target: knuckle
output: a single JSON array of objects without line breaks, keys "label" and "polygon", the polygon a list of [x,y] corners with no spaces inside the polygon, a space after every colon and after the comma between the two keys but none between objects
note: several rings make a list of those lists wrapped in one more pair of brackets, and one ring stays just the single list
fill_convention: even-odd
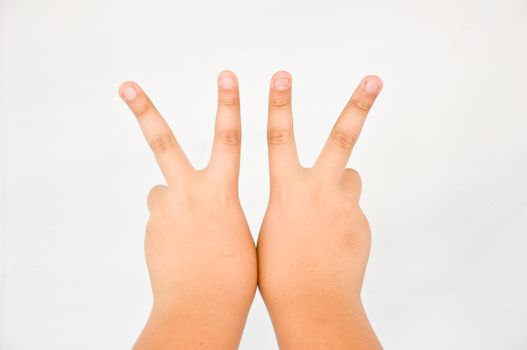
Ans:
[{"label": "knuckle", "polygon": [[272,145],[281,145],[286,144],[290,141],[291,137],[291,132],[288,130],[270,130],[268,133],[267,137],[268,139],[268,143]]},{"label": "knuckle", "polygon": [[276,184],[271,186],[270,191],[270,195],[269,199],[272,206],[281,210],[288,208],[293,204],[294,199],[295,195],[290,189],[290,185],[284,183],[280,185]]},{"label": "knuckle", "polygon": [[152,109],[152,105],[148,100],[142,99],[137,105],[135,109],[135,114],[137,118],[141,118],[148,114],[151,109]]},{"label": "knuckle", "polygon": [[218,136],[220,141],[225,144],[230,145],[240,145],[241,141],[241,132],[238,130],[224,130],[219,132]]},{"label": "knuckle", "polygon": [[225,190],[227,191],[223,191],[216,193],[215,197],[216,201],[215,202],[221,206],[224,207],[229,207],[236,203],[238,196],[236,192],[231,190]]},{"label": "knuckle", "polygon": [[215,179],[212,181],[208,181],[201,190],[194,191],[194,193],[190,193],[190,200],[195,203],[195,207],[199,208],[204,205],[209,205],[217,207],[231,207],[238,199],[238,193],[237,186],[233,183],[229,181],[225,181],[224,179]]},{"label": "knuckle", "polygon": [[153,139],[150,143],[150,145],[153,151],[157,153],[161,153],[164,152],[173,146],[175,140],[173,135],[169,133],[162,136]]},{"label": "knuckle", "polygon": [[360,175],[356,170],[349,168],[348,167],[345,171],[345,177],[347,180],[360,187],[362,184],[362,179]]},{"label": "knuckle", "polygon": [[339,129],[334,129],[331,133],[331,138],[334,143],[341,148],[348,149],[353,147],[356,141],[355,137],[350,133]]},{"label": "knuckle", "polygon": [[270,99],[270,103],[273,108],[286,108],[290,106],[291,102],[291,98],[288,96],[275,96]]},{"label": "knuckle", "polygon": [[239,99],[237,95],[230,95],[227,94],[220,96],[219,101],[220,105],[224,106],[225,107],[234,107],[238,106],[239,102]]},{"label": "knuckle", "polygon": [[310,196],[309,195],[309,200],[312,205],[316,207],[323,207],[321,208],[327,207],[327,193],[326,188],[325,188],[321,186],[315,186]]},{"label": "knuckle", "polygon": [[362,180],[358,172],[350,168],[345,169],[343,178],[341,184],[344,190],[344,194],[348,199],[352,199],[350,203],[356,203],[360,198],[361,193],[362,189]]},{"label": "knuckle", "polygon": [[372,105],[358,99],[353,98],[350,102],[350,106],[353,110],[354,109],[364,112],[369,112],[370,108],[371,110]]},{"label": "knuckle", "polygon": [[147,205],[150,211],[152,211],[156,209],[161,198],[166,189],[166,187],[162,185],[157,185],[153,187],[152,187],[149,192],[147,198]]}]

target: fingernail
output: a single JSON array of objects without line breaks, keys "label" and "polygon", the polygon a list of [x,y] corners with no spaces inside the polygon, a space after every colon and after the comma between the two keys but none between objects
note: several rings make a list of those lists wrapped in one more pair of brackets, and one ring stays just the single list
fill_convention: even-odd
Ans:
[{"label": "fingernail", "polygon": [[289,78],[285,77],[279,77],[274,80],[274,87],[279,90],[283,90],[287,88],[289,85]]},{"label": "fingernail", "polygon": [[222,88],[227,89],[233,88],[235,83],[233,77],[227,76],[223,76],[220,80],[220,84]]},{"label": "fingernail", "polygon": [[380,86],[379,85],[376,81],[366,81],[365,84],[365,91],[370,92],[376,92],[378,91]]},{"label": "fingernail", "polygon": [[132,100],[136,97],[138,93],[136,89],[132,86],[125,86],[121,91],[121,96],[124,100],[128,102]]}]

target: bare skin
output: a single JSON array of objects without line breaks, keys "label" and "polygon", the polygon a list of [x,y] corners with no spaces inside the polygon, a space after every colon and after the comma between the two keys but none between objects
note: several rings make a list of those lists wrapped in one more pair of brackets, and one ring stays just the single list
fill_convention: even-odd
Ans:
[{"label": "bare skin", "polygon": [[135,82],[124,82],[119,89],[120,95],[136,116],[147,142],[150,146],[168,184],[153,187],[148,197],[148,206],[150,213],[145,240],[145,253],[152,286],[154,301],[150,316],[133,349],[237,349],[256,289],[257,275],[256,250],[238,198],[238,181],[241,135],[238,79],[231,71],[222,71],[218,78],[218,102],[213,149],[208,167],[198,171],[193,168],[182,151],[169,127],[142,89]]},{"label": "bare skin", "polygon": [[257,255],[238,197],[238,179],[240,156],[240,113],[238,83],[234,73],[224,70],[218,77],[218,104],[214,143],[210,162],[206,168],[198,171],[191,166],[168,126],[147,96],[135,82],[124,82],[118,91],[135,115],[165,177],[168,186],[160,185],[153,187],[148,197],[148,207],[151,214],[147,227],[145,250],[153,290],[154,302],[150,317],[133,349],[237,349],[256,287],[258,262],[258,284],[270,314],[281,349],[382,349],[363,308],[360,294],[370,248],[371,235],[368,222],[359,205],[361,181],[357,171],[345,168],[368,113],[382,87],[382,82],[377,76],[368,76],[363,79],[340,115],[318,159],[312,168],[304,168],[299,164],[294,138],[291,99],[292,76],[284,71],[276,72],[271,81],[269,100],[268,135],[271,194],[259,238]]},{"label": "bare skin", "polygon": [[363,308],[360,293],[370,248],[370,230],[368,222],[359,205],[361,189],[361,179],[356,171],[345,167],[358,138],[368,113],[382,87],[382,82],[377,76],[365,76],[340,115],[318,159],[312,168],[305,168],[300,165],[294,139],[291,100],[292,76],[283,70],[272,76],[269,95],[268,140],[271,191],[268,206],[258,239],[258,284],[271,317],[280,349],[382,349]]}]

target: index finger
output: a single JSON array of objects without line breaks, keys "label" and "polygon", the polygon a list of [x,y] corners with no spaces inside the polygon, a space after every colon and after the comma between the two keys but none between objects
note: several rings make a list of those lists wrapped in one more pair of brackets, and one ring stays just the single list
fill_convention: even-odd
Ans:
[{"label": "index finger", "polygon": [[193,169],[178,143],[170,128],[158,111],[149,98],[136,83],[129,81],[121,84],[119,91],[121,98],[125,101],[136,117],[146,140],[153,152],[168,185],[185,176]]},{"label": "index finger", "polygon": [[360,134],[366,118],[372,106],[382,87],[382,83],[381,79],[374,75],[370,75],[363,78],[338,118],[324,147],[314,166],[317,171],[323,173],[328,178],[334,181],[338,182],[341,178],[354,146]]}]

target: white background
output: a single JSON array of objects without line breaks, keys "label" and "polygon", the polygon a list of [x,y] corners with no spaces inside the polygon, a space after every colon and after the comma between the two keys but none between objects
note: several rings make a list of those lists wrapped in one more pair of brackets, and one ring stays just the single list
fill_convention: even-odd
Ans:
[{"label": "white background", "polygon": [[[304,166],[313,164],[335,120],[360,79],[367,74],[378,74],[385,86],[371,113],[349,164],[360,172],[365,186],[361,203],[373,229],[373,245],[363,292],[364,303],[375,330],[386,349],[527,349],[527,4],[526,0],[366,1],[248,1],[0,0],[0,141],[0,349],[126,349],[132,346],[148,315],[152,296],[143,255],[143,235],[147,218],[146,197],[149,188],[163,179],[131,113],[116,92],[123,80],[135,80],[143,86],[168,121],[195,167],[204,167],[209,157],[216,106],[216,75],[225,68],[238,74],[241,90],[243,132],[240,196],[255,239],[267,203],[268,185],[265,127],[269,78],[280,68],[293,74],[293,107],[298,148]],[[259,295],[255,297],[240,349],[277,349],[272,326]]]}]

